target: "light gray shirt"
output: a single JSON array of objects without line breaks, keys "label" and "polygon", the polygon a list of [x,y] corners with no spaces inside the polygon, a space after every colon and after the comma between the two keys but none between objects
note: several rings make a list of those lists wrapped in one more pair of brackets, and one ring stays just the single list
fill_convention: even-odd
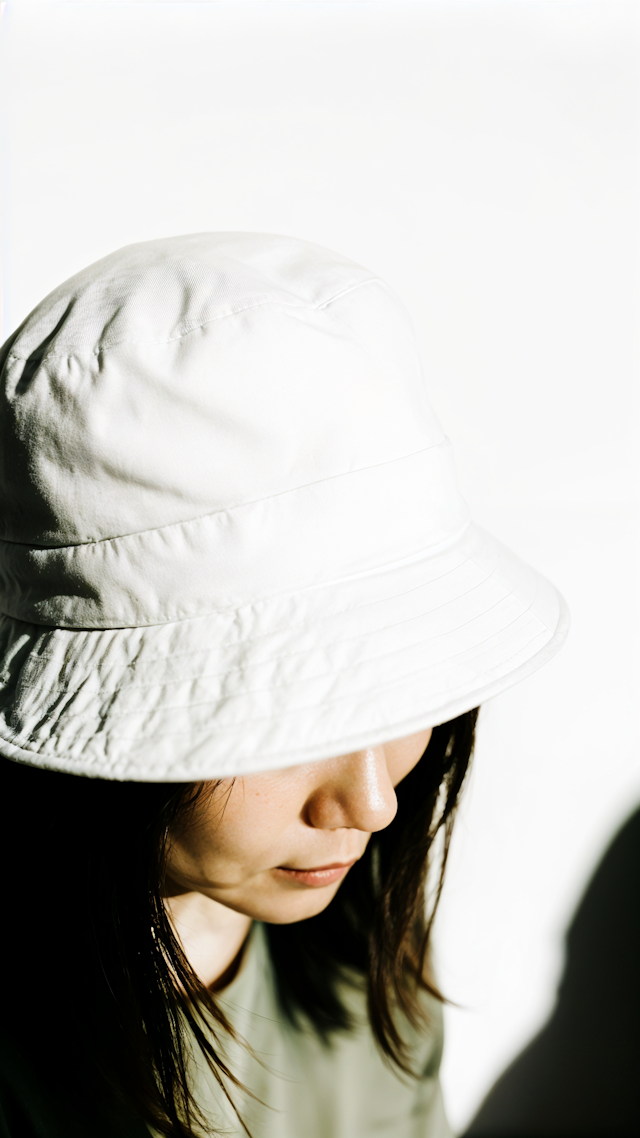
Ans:
[{"label": "light gray shirt", "polygon": [[[221,1047],[234,1073],[263,1103],[256,1102],[227,1083],[231,1096],[255,1138],[453,1138],[444,1111],[438,1075],[442,1046],[442,1014],[440,1004],[426,994],[420,997],[427,1003],[431,1027],[418,1032],[403,1020],[402,1033],[409,1045],[412,1065],[421,1074],[417,1080],[405,1077],[383,1060],[368,1023],[364,991],[345,986],[343,999],[359,1023],[354,1030],[336,1032],[328,1049],[311,1028],[295,1029],[287,1023],[279,1010],[264,928],[260,922],[254,922],[237,976],[217,997],[230,1021],[254,1052],[226,1038]],[[192,1078],[196,1098],[210,1119],[211,1133],[239,1137],[246,1134],[196,1046],[192,1058]]]}]

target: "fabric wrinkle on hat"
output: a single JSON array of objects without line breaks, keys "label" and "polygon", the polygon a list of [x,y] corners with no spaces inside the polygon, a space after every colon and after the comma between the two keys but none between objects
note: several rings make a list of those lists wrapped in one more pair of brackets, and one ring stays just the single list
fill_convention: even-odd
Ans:
[{"label": "fabric wrinkle on hat", "polygon": [[212,232],[126,246],[77,274],[42,301],[3,347],[0,416],[0,753],[29,764],[106,778],[181,781],[275,769],[400,737],[460,714],[521,679],[557,651],[567,632],[566,606],[552,585],[473,524],[457,487],[450,445],[431,407],[408,314],[391,289],[375,274],[329,250],[290,237]]}]

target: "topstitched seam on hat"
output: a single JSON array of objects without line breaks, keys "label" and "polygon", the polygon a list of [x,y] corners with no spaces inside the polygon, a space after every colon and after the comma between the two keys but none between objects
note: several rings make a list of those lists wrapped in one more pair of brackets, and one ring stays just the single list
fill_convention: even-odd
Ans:
[{"label": "topstitched seam on hat", "polygon": [[[221,704],[228,704],[232,700],[242,700],[271,691],[286,690],[294,690],[300,686],[293,683],[286,684],[276,684],[266,688],[248,689],[231,696],[226,696],[213,700],[205,700],[189,701],[173,706],[162,703],[162,713],[170,713],[176,711],[189,711],[199,707],[211,707]],[[106,724],[109,731],[109,725],[132,716],[148,716],[157,714],[157,708],[148,709],[140,708],[127,710],[113,714],[113,709],[109,708],[103,712],[97,710],[93,712],[84,711],[75,713],[67,712],[57,718],[58,725],[62,721],[62,730],[73,720],[92,718],[102,724]],[[481,641],[471,649],[465,648],[447,657],[444,663],[449,666],[460,657],[465,656],[469,660],[470,650],[476,655],[483,646],[496,635],[504,636],[505,632],[529,613],[534,602],[535,598],[519,614],[500,629],[499,633],[495,633]],[[358,668],[362,665],[376,664],[381,660],[388,661],[393,656],[407,651],[407,644],[390,652],[366,658],[358,662]],[[329,676],[342,674],[347,670],[343,668],[337,671],[333,670],[310,678],[307,682],[313,683],[324,680]],[[351,698],[358,693],[351,690],[350,695],[342,697],[338,700],[329,700],[323,698],[322,707],[332,706],[344,699]],[[442,666],[443,661],[434,661],[430,664],[421,666],[417,671],[427,671]],[[543,632],[550,633],[551,631],[540,619],[535,618],[539,628],[535,635],[539,636]],[[468,621],[452,630],[438,634],[431,639],[435,640],[447,636],[472,621]],[[250,724],[258,720],[248,720],[244,716],[242,721],[234,721],[236,726],[242,723]],[[74,740],[78,741],[84,738],[88,740],[94,736],[80,736],[76,735]],[[53,739],[58,737],[50,732],[46,738]],[[402,682],[403,676],[393,683]],[[118,693],[107,693],[111,696]],[[411,647],[416,647],[415,642]],[[20,737],[18,732],[15,737]],[[260,717],[261,721],[266,718]],[[167,685],[158,685],[162,687]]]},{"label": "topstitched seam on hat", "polygon": [[[466,683],[456,689],[444,705],[445,708],[449,707],[459,699],[461,695],[467,694],[470,697],[478,697],[488,687],[504,678],[505,672],[501,675],[495,676],[480,687],[473,689],[469,692]],[[519,650],[494,667],[493,672],[495,672],[497,667],[501,667],[505,664],[508,664],[537,638],[532,636],[531,640],[527,641]],[[553,636],[531,656],[524,661],[518,667],[524,666],[531,661],[549,645],[553,642],[554,636]],[[346,744],[352,740],[362,738],[362,730],[349,736],[341,736],[341,738]],[[286,751],[279,747],[276,753],[280,756],[287,754],[296,754],[299,749]],[[221,735],[228,729],[233,729],[238,724],[232,724],[227,727],[219,729],[217,733]],[[115,736],[115,738],[122,739],[128,739],[128,736]],[[432,708],[433,713],[440,713],[440,709]],[[409,673],[411,677],[419,674],[419,672]],[[163,735],[148,737],[151,738],[163,738]],[[416,712],[414,710],[411,718],[416,718]],[[98,756],[98,759],[93,761],[98,761],[103,756]],[[428,716],[429,711],[422,713]],[[408,709],[413,704],[407,704]],[[184,737],[177,735],[170,737]],[[401,713],[401,708],[398,712]]]},{"label": "topstitched seam on hat", "polygon": [[[416,647],[420,640],[384,652],[360,658],[356,663],[346,667],[332,668],[325,672],[319,673],[298,682],[273,683],[266,687],[252,688],[245,688],[231,695],[224,695],[208,700],[186,701],[181,704],[171,706],[163,703],[162,712],[182,711],[198,707],[206,707],[276,691],[296,690],[303,683],[312,683],[343,674],[368,665],[390,660],[395,655]],[[130,691],[143,690],[155,690],[160,691],[178,684],[190,684],[211,680],[228,673],[223,672],[185,680],[171,680],[151,685],[133,685],[101,692],[99,689],[91,693],[95,698],[111,700],[121,692],[127,695]],[[436,641],[450,636],[475,621],[483,618],[488,613],[513,596],[515,590],[511,590],[492,605],[458,625],[429,637],[429,641]],[[102,722],[113,721],[135,715],[155,714],[157,708],[150,709],[138,708],[115,712],[109,708],[103,712],[95,712],[94,717]],[[491,636],[504,635],[505,631],[531,611],[536,597],[522,609],[520,613]],[[63,712],[63,719],[66,724],[74,719],[84,719],[88,713],[84,712]],[[386,628],[395,628],[418,619],[427,612],[398,622]],[[60,694],[75,694],[83,691],[82,687],[70,692],[68,688],[60,688]],[[468,651],[463,648],[460,652],[446,658],[447,663]],[[539,624],[547,631],[549,630],[540,617],[535,617]],[[336,644],[348,643],[359,637],[353,637]],[[489,637],[479,643],[484,644],[493,637]]]},{"label": "topstitched seam on hat", "polygon": [[310,310],[318,311],[325,308],[339,300],[344,296],[360,288],[373,283],[381,285],[385,289],[390,292],[392,291],[385,281],[375,276],[371,276],[361,281],[345,287],[328,298],[328,299],[310,307]]},{"label": "topstitched seam on hat", "polygon": [[[238,725],[251,725],[259,723],[270,723],[274,722],[274,717],[261,717],[248,720],[244,718],[240,721],[232,722],[216,729],[211,725],[204,729],[208,735],[214,736],[216,735],[220,736],[231,730],[235,730]],[[492,669],[493,674],[498,669],[502,669],[526,649],[539,637],[540,633],[535,633],[537,634],[519,646],[517,651],[504,659]],[[540,652],[546,647],[553,643],[558,631],[559,622],[557,622],[554,629],[545,629],[551,634],[545,642],[533,655],[528,657],[522,664],[529,663]],[[32,748],[25,747],[23,743],[16,744],[0,730],[0,738],[12,746],[18,747],[26,753],[40,757],[41,752]],[[145,743],[150,742],[154,739],[177,738],[183,738],[187,737],[184,732],[171,734],[171,733],[164,731],[160,734],[156,735],[145,735],[143,740]],[[396,687],[404,682],[408,679],[432,668],[436,666],[432,664],[425,668],[422,667],[404,675],[394,682],[391,686]],[[449,706],[458,696],[468,690],[467,681],[456,689],[454,693],[450,695],[445,706]],[[481,691],[488,686],[506,676],[508,672],[501,671],[501,675],[495,677],[488,682],[483,684],[478,690]],[[475,646],[474,655],[473,659],[482,653],[478,650],[492,638],[490,637]],[[123,739],[130,743],[133,741],[127,736],[121,736],[110,732],[107,738],[114,739]],[[353,692],[346,696],[342,697],[342,700],[334,700],[329,702],[330,706],[353,698]],[[295,714],[309,709],[302,707],[298,707],[285,712],[285,714]],[[95,731],[92,735],[84,737],[85,745],[82,751],[86,750],[86,745],[96,738]],[[448,662],[454,661],[460,656],[466,654],[464,650],[450,658]],[[14,739],[19,738],[19,733],[11,731],[10,732]],[[83,737],[76,737],[76,742],[83,742]],[[388,684],[382,693],[384,694],[390,689]],[[277,719],[282,718],[282,713],[278,713]],[[279,749],[278,754],[288,753]],[[100,754],[94,762],[100,761],[101,756]],[[72,759],[71,764],[77,763],[77,759]],[[322,709],[327,705],[323,700]],[[202,735],[203,732],[201,728],[198,734]],[[199,704],[198,706],[209,706],[206,704]],[[470,696],[474,692],[468,692]],[[45,739],[45,743],[49,741]]]},{"label": "topstitched seam on hat", "polygon": [[[207,683],[232,674],[247,672],[247,667],[240,665],[212,672],[203,672],[194,676],[185,676],[166,679],[158,679],[149,683],[131,683],[109,688],[87,688],[87,680],[76,687],[63,684],[48,686],[48,695],[69,696],[73,699],[80,694],[104,701],[120,695],[126,698],[131,692],[164,691],[170,687],[187,686],[191,688],[198,684]],[[409,645],[405,644],[399,648],[389,649],[375,655],[361,656],[352,667],[388,658],[398,651],[404,651],[419,644],[420,639]],[[372,639],[378,635],[439,611],[432,609],[379,628],[368,634],[368,639]],[[504,595],[493,605],[467,620],[464,624],[440,633],[435,633],[430,639],[435,640],[443,636],[447,636],[475,620],[481,618],[499,604],[513,596],[513,591]],[[269,667],[275,664],[294,660],[296,656],[306,657],[309,652],[303,651],[273,658],[249,665],[250,669]],[[362,634],[337,640],[316,650],[329,657],[332,649],[347,645],[362,639]],[[240,695],[267,692],[271,690],[282,690],[292,686],[291,681],[258,688],[244,688]],[[335,665],[323,672],[318,672],[304,680],[321,680],[345,670],[344,667],[336,669]],[[83,713],[74,713],[70,712],[65,715],[65,720],[77,717],[82,717]],[[467,595],[475,589],[477,585],[462,595]],[[221,699],[238,697],[237,693],[231,697],[218,697]],[[521,615],[527,610],[523,609]]]},{"label": "topstitched seam on hat", "polygon": [[[249,726],[259,723],[272,723],[276,720],[318,707],[318,703],[309,703],[300,707],[290,708],[283,711],[279,710],[277,716],[261,716],[248,720],[245,715],[239,719],[234,720],[220,728],[219,732],[227,731],[227,729],[245,725]],[[394,678],[392,682],[381,687],[381,694],[385,695],[394,688],[401,685],[413,677],[433,670],[442,667],[442,661],[433,661]],[[527,648],[544,633],[552,633],[550,628],[545,627],[537,632],[521,645],[516,652],[512,652],[506,659],[495,665],[493,670],[503,667]],[[322,711],[352,700],[363,691],[369,691],[369,683],[366,688],[361,688],[344,695],[340,695],[337,700],[322,700]],[[187,707],[167,708],[162,710],[179,711],[189,710],[199,707],[213,707],[212,703],[205,700],[200,700],[196,703],[189,703]],[[160,735],[146,735],[142,737],[145,741],[153,739],[163,739],[163,737],[180,737],[181,732],[164,732]],[[492,636],[474,646],[474,656],[466,658],[470,661],[482,654],[483,645],[490,641]],[[454,665],[454,661],[466,656],[468,649],[452,654],[446,661],[446,665]],[[125,735],[117,735],[113,732],[109,732],[111,739],[130,739]],[[81,741],[83,737],[89,741],[94,738],[95,734],[84,736],[75,736],[76,741]],[[464,692],[468,683],[463,683],[457,688],[457,692]],[[112,721],[125,719],[125,714],[112,718]],[[208,732],[211,728],[215,735],[215,726],[204,728]],[[504,631],[516,621],[510,621],[508,625],[504,626]],[[144,712],[128,712],[129,715],[142,714]],[[525,616],[528,609],[525,609],[519,616]],[[270,687],[264,689],[270,692]],[[446,689],[442,687],[441,692]],[[147,712],[148,715],[154,712]],[[249,695],[254,694],[249,691]],[[73,717],[82,718],[81,716]]]},{"label": "topstitched seam on hat", "polygon": [[[528,641],[521,645],[519,649],[497,665],[492,670],[492,678],[470,691],[466,682],[454,690],[449,696],[444,705],[432,708],[432,713],[439,715],[457,701],[460,697],[465,694],[475,702],[483,702],[480,698],[482,692],[508,676],[509,672],[502,669],[532,644],[536,637],[532,637]],[[42,750],[35,750],[12,740],[19,738],[18,733],[10,732],[14,739],[8,738],[0,729],[0,739],[11,747],[25,754],[40,758],[56,757],[55,752],[52,756],[42,755]],[[77,769],[79,761],[85,756],[87,745],[97,736],[93,735],[85,737],[81,754],[70,759],[64,770]],[[225,733],[236,729],[238,725],[237,721],[215,729],[210,727],[205,729],[208,737],[223,737]],[[522,667],[530,663],[541,653],[552,644],[557,634],[557,625],[552,634],[544,644],[518,666]],[[144,736],[144,742],[148,743],[156,739],[176,738],[183,739],[188,737],[184,732],[171,734],[164,731],[160,734]],[[90,766],[94,769],[104,758],[104,751],[89,759]],[[344,745],[353,739],[362,738],[362,730],[350,736],[341,736]],[[242,720],[242,725],[266,722],[270,723],[274,720],[263,717],[257,720]],[[299,754],[299,748],[287,751],[278,746],[277,753],[279,757],[289,754]],[[127,736],[120,736],[112,732],[108,734],[109,739],[124,740],[131,745],[132,740]],[[398,683],[403,683],[409,678],[419,675],[423,669],[419,669],[399,679]],[[118,765],[118,761],[109,765],[111,772]],[[306,710],[305,708],[295,708],[289,714]],[[430,711],[426,710],[421,714],[429,716]],[[494,675],[499,668],[501,670],[499,675]],[[200,730],[198,735],[202,736],[204,731]],[[183,762],[178,769],[184,769]],[[417,714],[413,709],[412,718]],[[407,708],[414,705],[406,704]],[[398,714],[403,713],[398,708]],[[82,738],[75,740],[82,742]],[[332,745],[328,742],[327,747]]]},{"label": "topstitched seam on hat", "polygon": [[[144,666],[172,659],[186,658],[206,652],[254,645],[262,640],[268,640],[284,631],[310,629],[326,623],[326,619],[339,618],[345,615],[358,612],[365,608],[376,605],[384,605],[424,588],[428,588],[461,569],[471,562],[485,575],[484,581],[491,580],[495,564],[489,573],[469,555],[454,566],[418,585],[400,592],[342,607],[320,617],[298,621],[287,620],[285,625],[281,625],[252,637],[242,637],[233,641],[227,641],[213,648],[206,647],[178,653],[169,650],[165,656],[142,656]],[[118,667],[124,669],[135,667],[140,657],[136,655],[132,661],[122,664],[102,662],[97,663],[91,662],[91,668],[95,670],[103,668],[112,669]],[[58,653],[40,652],[37,657],[38,660],[57,661]],[[105,632],[118,633],[121,629],[98,629],[94,630],[78,630],[97,636]],[[73,634],[74,630],[50,628],[47,632],[68,631]],[[142,626],[147,627],[169,627],[167,626]],[[238,623],[233,621],[233,627]]]},{"label": "topstitched seam on hat", "polygon": [[[0,537],[0,551],[3,545],[16,547],[44,553],[59,553],[63,551],[107,546],[119,542],[129,541],[151,534],[160,534],[172,530],[178,530],[255,505],[292,495],[304,490],[358,474],[376,470],[442,448],[446,450],[450,445],[450,441],[446,435],[441,440],[426,447],[370,465],[353,468],[259,498],[241,502],[188,519],[169,523],[165,525],[105,538],[75,542],[65,545],[36,545],[26,542],[18,542]],[[465,528],[470,524],[470,520],[465,523]],[[455,540],[456,534],[450,540]]]},{"label": "topstitched seam on hat", "polygon": [[[247,719],[245,715],[218,728],[212,723],[205,728],[200,728],[200,734],[204,731],[213,736],[241,726],[250,726],[262,723],[272,723],[302,712],[317,708],[317,702],[278,711],[275,716],[263,716]],[[382,696],[415,676],[443,666],[439,661],[423,665],[396,678],[380,690]],[[553,639],[555,632],[544,626],[543,630],[539,630],[505,659],[496,664],[492,670],[501,669],[528,647],[544,633],[550,634],[540,650]],[[489,637],[472,648],[473,656],[468,655],[469,649],[464,649],[447,658],[446,664],[451,665],[465,655],[469,663],[482,654],[481,648],[493,637]],[[353,700],[361,692],[357,689],[336,699],[322,699],[322,710]],[[172,707],[163,706],[163,711],[189,711],[199,707],[210,707],[221,701],[199,701],[185,705]],[[172,732],[164,730],[158,734],[142,734],[142,740],[146,743],[158,738],[185,738],[185,732]],[[142,715],[151,715],[155,712],[138,711],[125,713],[115,717],[95,715],[94,718],[103,723],[115,723],[133,714]],[[95,731],[88,736],[76,735],[73,742],[89,744],[97,736]],[[123,739],[131,743],[130,736],[118,734],[107,727],[108,739]],[[454,696],[466,690],[468,680],[455,690]],[[65,717],[65,723],[72,718],[87,718],[79,714]],[[59,737],[48,735],[46,742]],[[529,610],[530,606],[519,615],[524,616]],[[515,621],[505,626],[503,632],[510,627]],[[251,691],[242,695],[257,694]],[[366,688],[361,690],[370,690],[369,682]]]},{"label": "topstitched seam on hat", "polygon": [[[491,679],[469,693],[467,680],[454,690],[453,694],[449,693],[449,699],[445,702],[444,707],[448,707],[466,692],[467,696],[478,695],[509,675],[508,665],[513,660],[540,638],[541,631],[538,631],[526,641],[522,642],[516,651],[504,658],[490,670]],[[544,643],[525,659],[521,661],[516,670],[531,664],[537,656],[549,649],[557,641],[562,619],[562,608],[553,628],[543,625],[543,630],[548,634]],[[216,729],[212,729],[211,725],[205,729],[208,735],[216,735],[220,736],[241,726],[267,722],[272,723],[275,719],[267,717],[261,717],[257,719],[234,721]],[[466,656],[466,663],[471,664],[483,655],[483,646],[489,643],[493,636],[475,645],[471,651],[464,649],[450,657],[446,663],[452,664],[461,657]],[[386,695],[389,691],[423,672],[427,675],[435,669],[441,666],[439,661],[405,674],[385,687],[382,694]],[[156,738],[183,738],[187,737],[184,732],[171,734],[164,731],[161,735],[145,736],[143,741],[147,742]],[[344,702],[354,697],[353,692],[341,700],[323,701],[322,710],[328,705],[333,706],[340,702]],[[130,735],[118,735],[111,732],[109,738],[119,739],[131,743]],[[294,715],[310,708],[306,706],[291,709],[284,715]],[[85,745],[83,751],[94,736],[88,736],[84,738]],[[534,602],[535,597],[522,615],[529,611]],[[510,627],[515,622],[511,622],[502,631]],[[555,654],[562,641],[553,650]],[[198,733],[202,736],[202,727]],[[278,752],[281,756],[282,752],[280,748]],[[277,718],[283,718],[280,713]],[[205,703],[198,706],[207,706]],[[476,676],[480,675],[476,670]],[[82,736],[78,741],[82,742]],[[505,665],[508,670],[504,671]]]},{"label": "topstitched seam on hat", "polygon": [[[274,723],[294,715],[313,709],[317,710],[317,703],[312,703],[281,710],[274,716],[261,716],[248,719],[243,715],[241,719],[233,720],[219,727],[213,722],[206,727],[197,729],[199,735],[205,733],[213,737],[221,735],[240,726],[250,727],[257,724]],[[422,673],[427,674],[437,668],[442,666],[441,662],[432,662],[399,676],[378,690],[382,697],[405,682]],[[133,714],[152,716],[154,711],[140,711],[126,713],[116,717],[93,715],[94,719],[101,723],[106,723],[106,738],[124,740],[130,744],[137,742],[128,735],[121,735],[108,726]],[[322,709],[334,707],[354,699],[364,690],[370,690],[370,683],[363,689],[355,689],[337,699],[322,699]],[[156,739],[179,738],[188,738],[190,733],[168,731],[164,728],[161,733],[153,734],[142,733],[138,741],[148,743]],[[491,670],[501,669],[531,645],[543,633],[539,630],[513,652]],[[200,701],[176,707],[162,707],[166,711],[190,711],[195,708],[213,706],[213,701]],[[74,735],[73,744],[84,744],[83,751],[101,733],[94,730],[90,735]],[[492,637],[473,647],[473,656],[467,656],[467,663],[482,655],[482,648]],[[448,666],[455,665],[455,661],[464,656],[469,650],[462,650],[448,658],[446,662]],[[555,632],[545,627],[544,632],[550,633],[545,643],[540,647],[539,652],[554,639]],[[60,741],[60,736],[49,735],[42,743],[53,742],[55,747]],[[453,698],[467,689],[468,680],[454,690]],[[86,714],[65,716],[65,724],[72,718],[87,719]],[[12,734],[14,739],[21,737],[17,732]],[[35,755],[40,753],[30,749]],[[13,741],[6,738],[7,743]]]},{"label": "topstitched seam on hat", "polygon": [[[310,655],[308,649],[245,665],[236,665],[213,672],[203,672],[197,675],[158,680],[152,682],[123,684],[112,688],[88,688],[86,681],[74,688],[64,684],[49,686],[48,693],[68,694],[89,693],[97,698],[107,699],[120,694],[126,695],[135,691],[157,691],[172,687],[205,683],[226,676],[293,660],[298,656],[306,657]],[[328,654],[334,649],[363,640],[364,636],[370,639],[391,630],[441,611],[446,606],[439,606],[380,627],[366,634],[362,633],[336,640],[312,651]],[[499,604],[513,596],[515,590],[511,590],[492,605],[460,625],[441,633],[435,633],[430,639],[434,640],[457,631],[474,620],[481,618]],[[406,645],[374,656],[360,657],[355,666],[385,658],[399,651],[404,651],[410,646]],[[291,683],[277,684],[262,688],[245,688],[241,695],[277,690],[290,687]],[[486,579],[457,597],[445,603],[454,604],[486,583]],[[336,669],[332,667],[327,671],[317,673],[307,679],[323,679],[335,673]],[[64,718],[73,718],[77,713],[71,713]],[[92,667],[92,672],[98,669],[97,665]],[[174,659],[170,656],[163,659]]]},{"label": "topstitched seam on hat", "polygon": [[[326,300],[314,304],[289,302],[279,299],[268,297],[229,312],[222,313],[195,324],[185,326],[185,330],[167,339],[125,339],[109,341],[97,348],[89,349],[83,348],[57,353],[53,351],[43,356],[39,362],[40,366],[52,359],[70,359],[85,356],[97,356],[118,346],[161,346],[177,342],[214,322],[236,316],[253,309],[270,305],[309,311],[318,311],[349,293],[367,284],[376,283],[385,284],[380,278],[372,276],[343,288]],[[7,361],[26,362],[38,351],[36,347],[25,357],[12,353],[8,354]]]},{"label": "topstitched seam on hat", "polygon": [[[513,659],[532,643],[535,637],[533,637],[520,647],[517,652],[512,654],[493,668],[494,678],[485,683],[481,686],[470,691],[466,683],[458,688],[454,694],[450,694],[449,698],[445,703],[438,708],[433,708],[433,714],[444,715],[446,719],[452,716],[447,710],[454,706],[459,697],[458,692],[461,696],[465,691],[468,698],[473,697],[474,702],[483,702],[477,698],[488,690],[491,691],[494,686],[509,675],[510,673],[502,671],[501,675],[495,676],[496,668],[502,669]],[[560,645],[553,645],[557,640],[560,627],[562,622],[563,611],[561,607],[560,615],[553,630],[551,630],[551,635],[543,645],[518,665],[517,671],[532,664],[538,656],[546,652],[546,658],[548,658],[548,652],[551,647],[554,653]],[[0,737],[13,751],[18,751],[23,755],[33,756],[47,759],[47,755],[42,756],[42,751],[26,747],[22,744],[16,743],[9,739],[0,730]],[[104,753],[92,756],[94,757],[89,759],[89,769],[94,770],[100,764],[104,757]],[[78,769],[79,761],[83,756],[73,757],[67,765],[59,769]],[[218,728],[215,734],[221,736],[230,730],[234,730],[237,725],[229,724],[222,728]],[[301,753],[299,748],[285,752],[282,748],[278,748],[278,754],[281,758],[283,754],[299,754]],[[123,764],[121,759],[118,762],[109,764],[109,770],[112,771]],[[165,732],[161,735],[148,737],[143,741],[147,742],[154,738],[162,739],[167,737],[167,733]],[[122,736],[115,736],[119,739],[123,738],[129,743],[131,743],[130,737]],[[357,738],[363,736],[361,731],[356,735],[350,737],[351,738]],[[18,737],[18,733],[11,731],[10,732],[14,739]],[[184,732],[179,735],[175,735],[172,737],[185,738]],[[86,738],[86,743],[89,743],[94,736]],[[416,713],[414,708],[411,718],[415,718]],[[349,741],[349,736],[345,737],[345,742]],[[208,735],[211,736],[211,730],[208,728]],[[491,697],[484,695],[483,700]],[[184,769],[183,763],[178,769]],[[475,657],[477,658],[479,654],[476,650]],[[429,714],[425,710],[422,715]],[[202,738],[202,730],[198,733]],[[82,752],[86,752],[86,747],[84,747]],[[327,747],[332,746],[328,742]],[[108,738],[113,738],[111,734]],[[171,768],[175,771],[176,767]],[[419,674],[416,671],[414,675]],[[443,718],[440,722],[444,722]]]},{"label": "topstitched seam on hat", "polygon": [[[470,562],[483,573],[485,582],[491,580],[499,557],[494,560],[490,571],[481,565],[470,554],[427,581],[398,593],[394,593],[342,607],[322,616],[298,621],[287,620],[286,625],[281,625],[252,637],[242,636],[234,640],[225,640],[214,648],[195,648],[185,652],[177,653],[169,650],[166,655],[142,656],[143,666],[172,659],[187,658],[208,651],[225,650],[253,645],[289,630],[310,630],[325,623],[329,619],[338,618],[375,605],[385,605],[409,594],[431,586],[464,568]],[[68,632],[72,635],[100,636],[111,632],[114,639],[122,629],[71,630],[33,626],[46,631],[35,634],[38,639],[43,635],[53,635],[57,632]],[[127,663],[91,662],[91,669],[134,668],[141,657],[139,652]],[[55,652],[38,652],[36,659],[57,662],[59,653]],[[144,632],[147,627],[170,627],[166,626],[145,626],[135,629],[125,629],[126,632],[135,631]],[[238,626],[235,618],[230,624],[231,628]],[[208,619],[204,617],[191,619]]]}]

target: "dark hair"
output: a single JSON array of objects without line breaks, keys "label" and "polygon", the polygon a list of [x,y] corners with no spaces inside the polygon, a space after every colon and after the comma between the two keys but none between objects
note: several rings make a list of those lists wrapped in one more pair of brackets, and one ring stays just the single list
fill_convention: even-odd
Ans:
[{"label": "dark hair", "polygon": [[[1,839],[5,926],[1,938],[4,1020],[42,1078],[67,1088],[76,1063],[82,1063],[89,1074],[72,1080],[76,1109],[95,1114],[96,1087],[103,1088],[106,1114],[129,1110],[166,1137],[192,1138],[201,1122],[187,1082],[184,1022],[188,1023],[219,1081],[221,1072],[238,1086],[216,1048],[216,1033],[229,1027],[213,995],[196,978],[172,929],[162,898],[170,829],[186,821],[201,789],[195,784],[120,783],[44,771],[0,759]],[[354,968],[367,978],[369,1016],[375,1038],[388,1059],[409,1073],[411,1063],[390,1012],[395,998],[415,1025],[425,1016],[418,998],[420,988],[442,999],[429,977],[426,963],[429,936],[442,885],[455,809],[471,755],[477,713],[474,709],[435,729],[423,758],[397,788],[398,811],[391,825],[372,836],[364,856],[352,869],[326,911],[295,924],[265,926],[281,1008],[295,1025],[306,1018],[327,1042],[332,1032],[351,1026],[338,986]],[[437,834],[441,839],[435,877],[431,876]],[[430,899],[426,897],[428,879],[435,881]]]}]

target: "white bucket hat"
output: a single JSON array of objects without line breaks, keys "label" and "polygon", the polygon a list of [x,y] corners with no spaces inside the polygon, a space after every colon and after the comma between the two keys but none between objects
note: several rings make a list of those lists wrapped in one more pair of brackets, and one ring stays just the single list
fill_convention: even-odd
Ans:
[{"label": "white bucket hat", "polygon": [[271,235],[222,233],[189,235],[127,246],[79,273],[47,296],[3,347],[0,415],[0,753],[26,764],[110,779],[180,781],[244,774],[342,754],[442,723],[504,690],[551,658],[566,637],[567,609],[554,587],[472,523],[456,485],[450,446],[429,404],[409,318],[391,289],[375,275],[338,254],[296,239]]}]

